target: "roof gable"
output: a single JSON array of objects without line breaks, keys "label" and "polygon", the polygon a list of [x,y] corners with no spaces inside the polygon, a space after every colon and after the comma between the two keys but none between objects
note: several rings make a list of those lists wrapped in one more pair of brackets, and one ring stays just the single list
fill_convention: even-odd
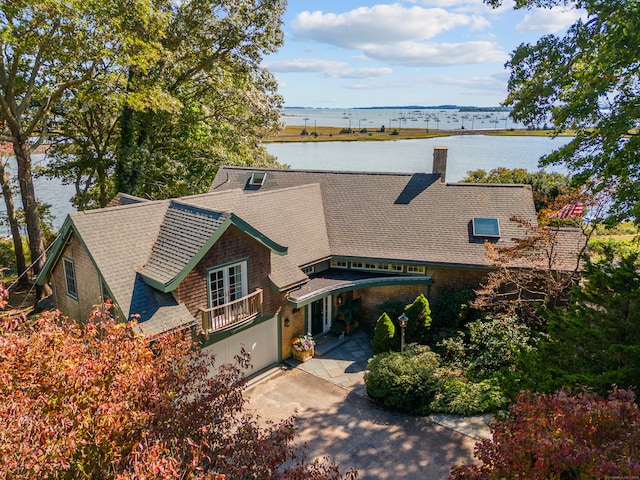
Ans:
[{"label": "roof gable", "polygon": [[143,281],[158,290],[165,293],[174,290],[212,247],[231,224],[235,225],[243,231],[272,250],[281,255],[287,253],[287,248],[276,243],[234,214],[201,207],[181,201],[171,201],[163,219],[157,239],[154,243],[148,260],[140,272]]}]

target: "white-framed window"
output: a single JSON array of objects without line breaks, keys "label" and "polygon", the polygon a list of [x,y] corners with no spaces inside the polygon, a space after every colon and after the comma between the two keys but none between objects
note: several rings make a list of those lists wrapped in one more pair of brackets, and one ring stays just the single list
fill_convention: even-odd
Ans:
[{"label": "white-framed window", "polygon": [[348,268],[348,262],[345,260],[332,260],[331,265],[333,266],[331,267],[342,268]]},{"label": "white-framed window", "polygon": [[407,268],[407,272],[409,273],[424,274],[426,270],[425,266],[423,265],[408,265]]},{"label": "white-framed window", "polygon": [[211,269],[208,272],[209,307],[214,307],[226,304],[242,298],[248,294],[247,261],[240,261],[240,262],[229,264]]},{"label": "white-framed window", "polygon": [[302,272],[307,275],[312,274],[315,272],[315,266],[313,265],[305,267],[302,268]]},{"label": "white-framed window", "polygon": [[73,260],[67,258],[63,258],[63,269],[65,281],[66,292],[68,296],[76,300],[78,299],[78,293],[76,277],[74,264]]}]

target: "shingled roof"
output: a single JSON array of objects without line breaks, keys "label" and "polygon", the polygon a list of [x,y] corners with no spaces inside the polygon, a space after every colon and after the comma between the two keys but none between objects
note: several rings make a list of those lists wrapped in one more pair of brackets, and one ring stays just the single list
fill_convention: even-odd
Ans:
[{"label": "shingled roof", "polygon": [[[471,226],[473,217],[497,218],[500,225],[500,238],[491,240],[505,245],[523,234],[518,224],[510,220],[514,217],[534,223],[536,219],[531,187],[523,185],[446,183],[440,181],[441,174],[314,171],[269,169],[259,191],[263,192],[309,184],[319,184],[321,192],[330,250],[333,256],[399,260],[462,266],[488,266],[484,245],[485,238],[473,236]],[[240,188],[248,196],[256,192],[255,187],[249,185],[248,180],[257,169],[234,167],[225,167],[220,169],[212,185],[211,193]],[[300,206],[298,218],[306,216],[305,206]]]}]

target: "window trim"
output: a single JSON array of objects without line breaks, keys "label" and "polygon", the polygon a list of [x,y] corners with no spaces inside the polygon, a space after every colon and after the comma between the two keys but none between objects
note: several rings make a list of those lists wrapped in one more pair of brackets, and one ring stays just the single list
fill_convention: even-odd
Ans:
[{"label": "window trim", "polygon": [[[77,301],[78,299],[78,285],[77,278],[75,270],[75,265],[73,259],[67,257],[63,257],[62,261],[63,267],[63,273],[65,284],[65,289],[67,296]],[[72,283],[72,288],[70,288],[70,279]]]},{"label": "window trim", "polygon": [[249,294],[248,269],[248,261],[246,258],[240,260],[229,262],[206,269],[207,295],[207,304],[209,308],[213,308],[211,282],[211,275],[216,272],[223,271],[223,279],[224,297],[225,301],[221,304],[229,303],[235,300],[229,300],[229,270],[234,267],[240,266],[241,284],[242,294],[236,300]]}]

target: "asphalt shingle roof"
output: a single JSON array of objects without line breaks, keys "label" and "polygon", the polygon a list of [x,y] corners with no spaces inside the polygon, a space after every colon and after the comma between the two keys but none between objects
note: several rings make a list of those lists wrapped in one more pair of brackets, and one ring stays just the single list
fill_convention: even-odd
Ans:
[{"label": "asphalt shingle roof", "polygon": [[222,212],[199,208],[192,205],[172,200],[167,209],[156,240],[153,245],[149,258],[142,270],[143,275],[162,284],[167,284],[182,272],[188,264],[204,246],[229,215]]},{"label": "asphalt shingle roof", "polygon": [[[484,245],[484,238],[474,238],[471,232],[471,222],[474,217],[498,218],[501,228],[501,235],[497,243],[505,245],[523,234],[517,223],[510,220],[513,216],[535,223],[536,219],[531,187],[521,185],[477,184],[447,184],[440,181],[440,174],[314,171],[298,170],[266,170],[267,174],[259,192],[319,183],[331,254],[337,256],[373,258],[426,262],[435,264],[488,265]],[[247,197],[256,191],[246,184],[254,169],[235,167],[224,167],[219,170],[210,191],[242,188]],[[297,218],[309,215],[302,205]]]}]

